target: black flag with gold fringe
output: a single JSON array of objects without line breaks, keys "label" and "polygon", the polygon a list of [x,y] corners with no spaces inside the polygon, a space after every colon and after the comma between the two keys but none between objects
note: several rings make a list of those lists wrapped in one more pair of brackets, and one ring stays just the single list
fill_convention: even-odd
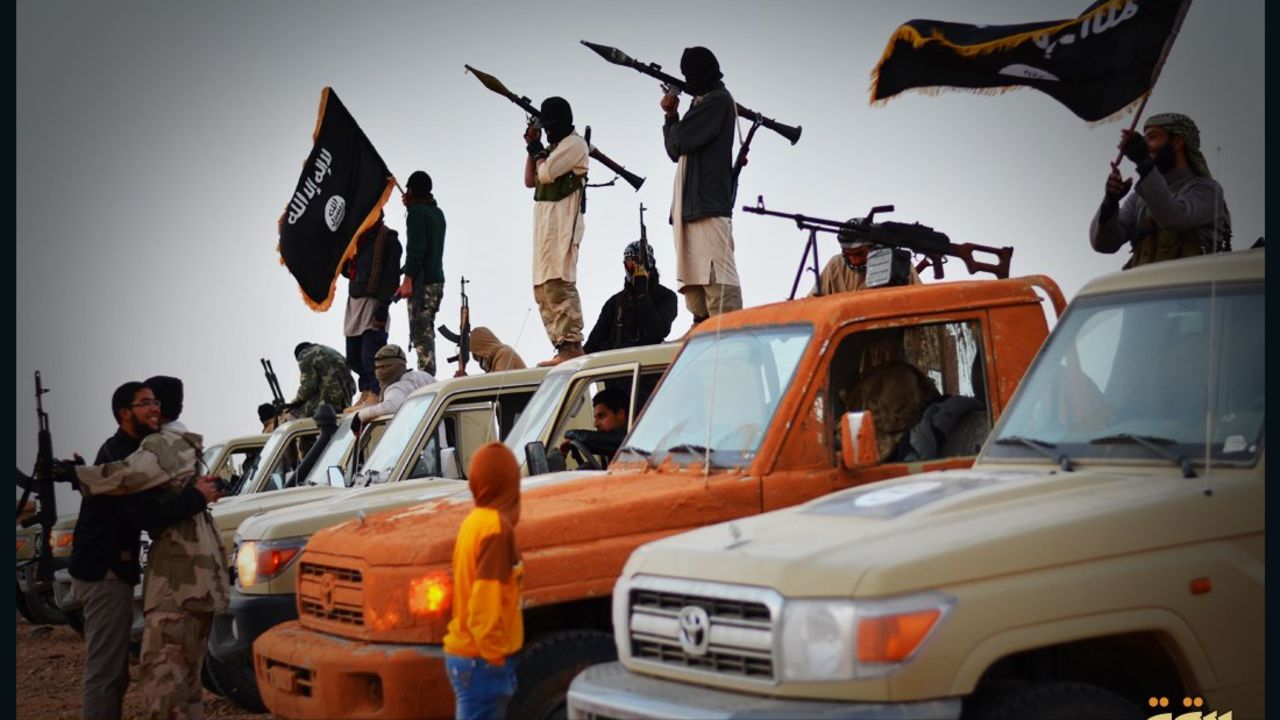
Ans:
[{"label": "black flag with gold fringe", "polygon": [[305,163],[297,185],[279,221],[279,252],[282,262],[296,279],[306,304],[317,312],[330,308],[342,264],[355,253],[356,239],[375,223],[395,184],[395,180],[383,160],[333,90],[327,86],[322,92],[312,150]]},{"label": "black flag with gold fringe", "polygon": [[1012,25],[988,26],[915,19],[897,28],[873,74],[871,102],[882,101],[908,89],[956,88],[995,93],[1026,85],[1045,92],[1088,122],[1106,121],[1149,93],[1190,0],[1099,0],[1074,19]]}]

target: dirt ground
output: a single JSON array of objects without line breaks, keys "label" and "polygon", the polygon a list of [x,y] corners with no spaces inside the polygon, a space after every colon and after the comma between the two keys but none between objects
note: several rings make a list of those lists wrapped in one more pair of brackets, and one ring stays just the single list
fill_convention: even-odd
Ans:
[{"label": "dirt ground", "polygon": [[[68,626],[35,626],[16,614],[16,717],[20,720],[80,720],[80,693],[84,646],[81,637]],[[264,720],[273,716],[246,713],[229,701],[206,691],[204,695],[205,717],[209,720]],[[141,717],[143,708],[141,697],[137,689],[138,667],[135,658],[130,666],[131,684],[125,699],[124,715],[130,718]]]}]

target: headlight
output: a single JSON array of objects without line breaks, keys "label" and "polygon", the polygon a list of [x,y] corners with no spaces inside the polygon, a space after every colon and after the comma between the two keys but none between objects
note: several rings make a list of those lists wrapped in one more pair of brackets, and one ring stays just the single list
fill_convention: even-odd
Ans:
[{"label": "headlight", "polygon": [[410,612],[414,615],[425,617],[439,617],[444,615],[450,607],[452,596],[452,579],[446,571],[433,571],[424,576],[410,581],[409,586],[409,598],[408,603]]},{"label": "headlight", "polygon": [[268,581],[284,572],[297,557],[306,544],[308,538],[284,538],[286,539],[263,541],[244,541],[237,546],[235,558],[237,585],[241,588],[247,588],[262,582]]},{"label": "headlight", "polygon": [[51,543],[54,556],[63,557],[70,556],[74,538],[74,529],[56,529],[51,532]]},{"label": "headlight", "polygon": [[954,604],[954,598],[930,592],[885,600],[788,600],[784,603],[779,651],[781,656],[781,679],[785,681],[834,681],[875,677],[893,672],[912,658]]}]

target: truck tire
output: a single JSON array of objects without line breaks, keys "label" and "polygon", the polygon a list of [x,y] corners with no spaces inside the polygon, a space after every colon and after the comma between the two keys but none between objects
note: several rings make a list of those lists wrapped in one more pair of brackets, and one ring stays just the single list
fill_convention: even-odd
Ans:
[{"label": "truck tire", "polygon": [[574,677],[588,666],[614,661],[617,657],[615,643],[611,634],[595,631],[564,631],[542,635],[524,648],[516,658],[517,687],[507,709],[507,716],[513,718],[544,719],[567,717],[567,690]]},{"label": "truck tire", "polygon": [[25,603],[34,623],[38,625],[62,625],[67,624],[67,616],[57,607],[52,594],[43,595],[36,593],[28,593],[25,599]]},{"label": "truck tire", "polygon": [[38,624],[27,604],[26,596],[19,587],[16,591],[16,607],[21,616],[30,623],[34,624]]},{"label": "truck tire", "polygon": [[972,716],[975,720],[1075,720],[1081,718],[1093,718],[1099,720],[1139,720],[1150,715],[1122,696],[1100,687],[1083,683],[1061,681],[1028,684],[988,698],[975,711]]},{"label": "truck tire", "polygon": [[260,695],[251,663],[223,662],[216,659],[210,654],[206,653],[204,666],[212,682],[217,688],[216,692],[232,701],[242,709],[252,713],[266,713],[267,709]]}]

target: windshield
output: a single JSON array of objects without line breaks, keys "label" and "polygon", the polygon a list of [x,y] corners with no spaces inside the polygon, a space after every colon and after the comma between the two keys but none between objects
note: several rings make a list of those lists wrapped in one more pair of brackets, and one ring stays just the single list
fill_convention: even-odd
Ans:
[{"label": "windshield", "polygon": [[[282,426],[271,434],[258,457],[251,480],[241,485],[239,494],[248,494],[253,492],[252,488],[258,487],[269,472],[273,470],[278,463],[278,458],[272,461],[272,456],[276,454],[280,447],[285,441],[288,431]],[[270,461],[271,466],[267,467]]]},{"label": "windshield", "polygon": [[435,392],[411,397],[404,402],[388,424],[382,436],[362,468],[357,474],[354,485],[361,486],[372,479],[375,484],[388,481],[391,473],[404,450],[413,437],[435,398]]},{"label": "windshield", "polygon": [[213,464],[217,459],[221,450],[225,446],[222,444],[218,444],[205,448],[202,457],[202,465],[205,472],[213,472]]},{"label": "windshield", "polygon": [[316,485],[325,486],[329,485],[328,470],[331,466],[337,466],[345,475],[346,469],[341,462],[354,441],[355,437],[351,430],[350,417],[339,426],[328,444],[309,472],[305,482],[309,485]]},{"label": "windshield", "polygon": [[746,329],[722,334],[705,334],[688,341],[624,446],[658,464],[671,454],[677,462],[691,462],[706,457],[712,465],[725,466],[747,464],[754,456],[781,398],[786,391],[812,334],[811,325]]},{"label": "windshield", "polygon": [[1022,385],[995,436],[1007,442],[989,444],[984,452],[991,457],[1040,457],[1028,443],[1053,446],[1071,459],[1122,459],[1164,463],[1151,445],[1193,461],[1205,459],[1207,440],[1213,461],[1253,462],[1260,448],[1264,423],[1265,385],[1265,318],[1263,285],[1259,284],[1220,286],[1211,297],[1209,287],[1150,291],[1082,300],[1064,317]]},{"label": "windshield", "polygon": [[525,461],[525,445],[531,442],[543,439],[546,435],[548,425],[553,419],[554,410],[564,391],[566,385],[573,374],[572,372],[553,372],[545,377],[504,441],[523,465]]}]

